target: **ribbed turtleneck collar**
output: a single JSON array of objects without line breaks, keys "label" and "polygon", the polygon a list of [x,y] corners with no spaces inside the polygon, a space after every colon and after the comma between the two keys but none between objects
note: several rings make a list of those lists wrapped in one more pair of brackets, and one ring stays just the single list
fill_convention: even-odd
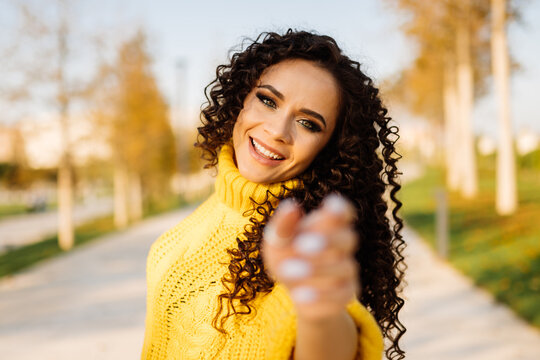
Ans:
[{"label": "ribbed turtleneck collar", "polygon": [[[251,182],[241,175],[234,161],[234,150],[231,144],[225,144],[222,148],[218,160],[218,173],[215,185],[216,192],[221,201],[230,207],[242,213],[253,208],[250,197],[259,203],[263,202],[266,198],[266,192],[269,191],[275,195],[280,194],[282,184],[291,189],[297,187],[299,183],[298,179],[293,179],[282,182],[267,184]],[[272,204],[276,202],[271,198]]]}]

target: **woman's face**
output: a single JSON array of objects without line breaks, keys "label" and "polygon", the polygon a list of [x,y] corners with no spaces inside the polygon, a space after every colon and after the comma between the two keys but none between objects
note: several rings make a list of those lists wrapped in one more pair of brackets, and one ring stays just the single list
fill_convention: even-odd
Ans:
[{"label": "woman's face", "polygon": [[262,74],[256,85],[246,97],[233,129],[233,142],[236,162],[241,175],[251,181],[259,183],[272,183],[291,179],[306,170],[316,156],[328,142],[336,125],[339,108],[339,91],[337,82],[331,73],[307,60],[294,59],[281,62],[266,69]]}]

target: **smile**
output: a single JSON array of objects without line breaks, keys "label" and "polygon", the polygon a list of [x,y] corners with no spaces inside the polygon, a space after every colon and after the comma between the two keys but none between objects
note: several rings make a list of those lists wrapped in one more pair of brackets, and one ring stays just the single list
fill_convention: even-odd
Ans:
[{"label": "smile", "polygon": [[268,149],[254,139],[250,137],[251,145],[252,143],[253,147],[257,153],[258,154],[266,158],[273,160],[282,160],[285,158],[284,157]]}]

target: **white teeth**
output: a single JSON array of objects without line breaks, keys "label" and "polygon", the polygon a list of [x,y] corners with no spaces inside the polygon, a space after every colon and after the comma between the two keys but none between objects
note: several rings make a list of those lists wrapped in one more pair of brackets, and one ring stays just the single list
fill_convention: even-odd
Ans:
[{"label": "white teeth", "polygon": [[277,160],[282,158],[278,155],[271,152],[265,148],[261,145],[257,143],[253,138],[252,140],[253,144],[258,151],[266,156],[270,158],[276,159]]}]

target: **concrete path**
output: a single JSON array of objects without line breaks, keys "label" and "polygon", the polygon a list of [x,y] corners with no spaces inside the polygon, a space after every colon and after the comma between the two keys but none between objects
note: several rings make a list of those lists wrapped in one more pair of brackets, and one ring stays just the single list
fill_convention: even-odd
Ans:
[{"label": "concrete path", "polygon": [[407,273],[406,304],[403,311],[402,321],[408,329],[403,338],[404,348],[407,352],[407,359],[468,360],[540,360],[540,332],[515,316],[508,308],[495,302],[490,294],[475,287],[471,281],[439,258],[418,237],[413,231],[406,230],[404,234],[408,244],[406,255],[409,268]]},{"label": "concrete path", "polygon": [[[106,237],[76,249],[72,252],[38,265],[21,274],[0,280],[0,346],[2,358],[13,359],[89,360],[94,359],[137,359],[140,355],[144,330],[145,302],[145,259],[150,245],[161,233],[185,217],[192,209],[187,209],[152,218],[126,231]],[[488,295],[474,288],[469,281],[443,262],[436,259],[427,247],[421,243],[413,232],[406,230],[405,235],[409,245],[407,254],[409,261],[407,301],[402,318],[408,329],[402,345],[408,352],[407,359],[445,360],[454,359],[497,360],[540,359],[540,333],[519,320],[507,309],[494,303]]]},{"label": "concrete path", "polygon": [[145,259],[151,243],[163,232],[184,218],[193,209],[186,209],[152,218],[125,231],[108,236],[77,248],[71,252],[40,264],[23,273],[0,280],[0,354],[2,359],[43,360],[137,359],[140,355],[144,332],[145,300]]},{"label": "concrete path", "polygon": [[[56,234],[58,230],[58,216],[57,211],[52,210],[47,212],[11,216],[0,220],[0,253],[13,248],[39,241],[49,236]],[[75,206],[73,214],[75,224],[80,224],[91,219],[112,213],[113,209],[113,203],[111,198],[103,198],[93,200],[83,204],[79,204]]]}]

